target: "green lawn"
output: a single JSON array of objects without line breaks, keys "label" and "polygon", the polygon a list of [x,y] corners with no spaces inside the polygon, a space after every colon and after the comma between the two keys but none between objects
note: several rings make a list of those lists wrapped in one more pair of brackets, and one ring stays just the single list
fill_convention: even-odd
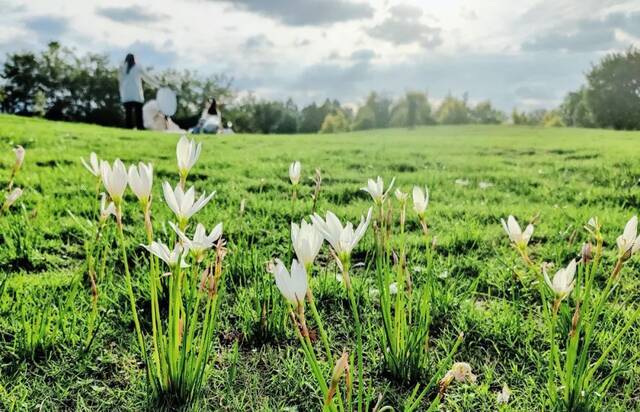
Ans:
[{"label": "green lawn", "polygon": [[[428,185],[431,196],[426,220],[437,241],[431,273],[425,273],[420,227],[412,210],[408,211],[408,268],[418,288],[424,276],[437,276],[430,346],[441,359],[461,331],[466,336],[453,359],[470,363],[478,382],[451,386],[443,403],[446,410],[497,410],[496,394],[506,382],[513,392],[507,410],[545,410],[548,339],[540,315],[540,299],[534,287],[520,282],[515,274],[524,269],[499,222],[511,213],[523,223],[537,217],[530,252],[536,259],[562,266],[575,257],[588,236],[583,227],[592,215],[601,218],[605,240],[604,267],[596,282],[601,288],[615,259],[616,241],[628,219],[640,209],[640,133],[585,129],[496,126],[440,126],[405,130],[395,129],[331,135],[234,135],[197,137],[203,143],[202,155],[187,179],[199,191],[217,191],[213,201],[194,217],[208,228],[222,220],[229,250],[226,260],[226,283],[210,368],[200,406],[206,410],[318,410],[322,399],[286,318],[279,329],[266,335],[258,333],[260,314],[255,308],[256,295],[274,291],[264,265],[270,258],[281,257],[287,263],[293,256],[289,235],[291,223],[311,214],[314,169],[321,168],[323,180],[317,211],[333,210],[339,217],[355,221],[372,205],[371,197],[359,189],[378,174],[409,193],[413,185]],[[141,161],[154,164],[153,218],[157,237],[169,239],[171,214],[163,201],[161,181],[177,182],[175,151],[178,135],[121,130],[0,115],[0,187],[5,187],[13,160],[12,146],[20,144],[27,149],[25,164],[15,183],[26,190],[9,215],[0,216],[0,280],[7,278],[0,302],[0,410],[140,410],[147,405],[144,364],[139,356],[115,238],[106,259],[106,277],[100,283],[100,328],[88,351],[81,350],[91,299],[85,273],[85,242],[90,238],[96,211],[96,180],[80,164],[94,150],[102,160],[122,159],[127,165]],[[379,304],[371,289],[376,287],[373,263],[374,240],[371,228],[354,253],[353,263],[364,263],[354,271],[364,328],[365,375],[373,391],[384,396],[382,404],[399,408],[414,387],[394,381],[383,369]],[[346,293],[333,275],[338,272],[325,244],[319,260],[322,267],[312,286],[335,353],[353,351],[353,323]],[[78,277],[84,281],[72,303],[75,313],[47,350],[32,358],[21,355],[17,348],[21,338],[22,312],[42,311],[48,306],[61,305]],[[147,252],[137,245],[145,242],[142,215],[133,194],[128,191],[124,222],[142,329],[148,330]],[[597,330],[595,353],[603,350],[619,321],[627,318],[640,302],[637,256],[625,265],[616,294]],[[617,379],[600,406],[607,411],[640,410],[640,366],[637,362]],[[300,159],[304,172],[298,200],[292,217],[288,165]],[[637,355],[640,345],[640,326],[632,327],[613,353],[623,358]],[[232,350],[234,340],[240,339],[238,356]],[[239,207],[244,199],[247,205],[242,216]]]}]

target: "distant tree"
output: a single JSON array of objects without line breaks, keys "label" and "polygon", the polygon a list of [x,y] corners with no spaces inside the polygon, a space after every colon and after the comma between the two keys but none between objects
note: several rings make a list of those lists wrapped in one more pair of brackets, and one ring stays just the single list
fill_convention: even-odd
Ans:
[{"label": "distant tree", "polygon": [[384,128],[389,127],[390,119],[391,118],[390,111],[391,106],[392,102],[389,98],[379,96],[375,93],[373,93],[369,96],[367,104],[373,108],[375,115],[375,128]]},{"label": "distant tree", "polygon": [[470,112],[467,102],[467,98],[466,93],[462,99],[458,99],[450,94],[448,94],[439,107],[436,114],[437,121],[441,124],[465,124],[470,123],[471,119]]},{"label": "distant tree", "polygon": [[284,134],[290,134],[297,133],[298,129],[298,121],[299,115],[297,107],[291,98],[289,98],[282,107],[283,113],[279,123],[275,126],[275,133]]},{"label": "distant tree", "polygon": [[342,108],[339,101],[326,99],[320,107],[314,102],[305,107],[300,111],[299,120],[299,132],[304,133],[316,133],[320,131],[327,115],[331,114],[335,114],[338,110],[342,111],[349,119],[349,111]]},{"label": "distant tree", "polygon": [[564,127],[565,125],[562,118],[561,114],[559,110],[551,110],[546,112],[543,118],[542,122],[544,127]]},{"label": "distant tree", "polygon": [[321,128],[320,133],[332,133],[345,132],[349,130],[350,123],[343,110],[338,110],[334,112],[336,113],[328,114],[323,123]]},{"label": "distant tree", "polygon": [[38,91],[42,91],[42,76],[40,70],[40,64],[35,54],[31,53],[17,54],[8,55],[4,64],[0,77],[4,80],[2,108],[4,112],[20,114],[32,114],[33,110],[34,100]]},{"label": "distant tree", "polygon": [[504,113],[492,107],[491,101],[487,100],[478,103],[471,111],[471,119],[473,123],[486,124],[498,124],[503,122],[505,118]]},{"label": "distant tree", "polygon": [[564,124],[568,126],[581,127],[595,127],[595,122],[586,100],[586,87],[582,87],[577,91],[568,93],[559,109]]},{"label": "distant tree", "polygon": [[525,113],[524,112],[520,113],[515,107],[512,111],[511,116],[512,123],[515,125],[521,125],[525,124],[528,120]]},{"label": "distant tree", "polygon": [[562,120],[558,113],[552,112],[551,114],[558,117],[554,120],[545,109],[538,109],[528,112],[520,112],[516,109],[514,109],[511,116],[513,124],[517,125],[540,126],[545,126],[545,119],[549,121],[550,125],[554,125],[550,123],[560,122],[560,125],[562,125]]},{"label": "distant tree", "polygon": [[616,129],[640,129],[640,50],[631,48],[623,53],[612,53],[604,57],[597,65],[593,66],[587,76],[586,101],[597,125],[601,127],[612,127]]},{"label": "distant tree", "polygon": [[352,126],[352,130],[357,130],[355,131],[374,129],[376,126],[376,117],[374,109],[371,107],[366,105],[359,108],[353,122]]},{"label": "distant tree", "polygon": [[389,127],[391,118],[391,99],[384,97],[380,97],[376,92],[371,92],[363,105],[358,110],[353,121],[352,128],[354,130],[364,130],[376,128],[384,128]]},{"label": "distant tree", "polygon": [[256,131],[264,134],[277,133],[278,126],[283,118],[285,110],[283,104],[278,102],[264,101],[263,102],[259,102],[253,105],[252,121],[253,121]]},{"label": "distant tree", "polygon": [[253,122],[253,106],[256,102],[254,95],[249,95],[227,106],[223,114],[227,120],[232,122],[233,128],[236,132],[249,133],[256,133],[257,131]]},{"label": "distant tree", "polygon": [[405,127],[412,128],[418,125],[425,125],[436,123],[432,116],[431,106],[425,93],[417,92],[407,92],[405,96],[398,101],[392,108],[391,113],[390,125],[394,127]]},{"label": "distant tree", "polygon": [[299,129],[301,133],[315,133],[319,131],[323,121],[326,115],[322,109],[317,106],[315,102],[305,107],[301,111],[300,118],[300,122]]}]

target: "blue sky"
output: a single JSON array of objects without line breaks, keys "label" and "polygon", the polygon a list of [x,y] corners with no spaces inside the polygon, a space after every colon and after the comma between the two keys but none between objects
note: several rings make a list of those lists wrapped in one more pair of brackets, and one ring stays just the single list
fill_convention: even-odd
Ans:
[{"label": "blue sky", "polygon": [[159,69],[168,68],[196,70],[203,74],[223,73],[234,79],[234,87],[243,93],[251,92],[260,97],[282,99],[291,97],[300,104],[329,97],[357,105],[372,89],[394,98],[408,90],[428,91],[431,100],[437,101],[448,93],[460,95],[466,92],[472,102],[489,99],[502,110],[556,107],[567,92],[578,87],[583,81],[585,71],[604,54],[640,44],[640,1],[592,0],[493,0],[487,1],[457,0],[444,1],[336,0],[149,0],[100,2],[92,0],[52,2],[48,0],[0,0],[4,12],[0,18],[0,54],[22,50],[37,50],[53,39],[80,52],[106,52],[116,63],[132,50],[143,64]]}]

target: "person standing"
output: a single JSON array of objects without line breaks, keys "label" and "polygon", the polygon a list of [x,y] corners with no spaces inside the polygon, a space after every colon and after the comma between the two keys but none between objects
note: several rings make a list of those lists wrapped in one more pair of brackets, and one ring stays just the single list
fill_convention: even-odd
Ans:
[{"label": "person standing", "polygon": [[147,73],[141,65],[136,64],[135,58],[133,54],[129,53],[120,67],[118,75],[120,98],[125,110],[125,127],[131,129],[135,127],[140,130],[144,129],[143,123],[142,110],[144,99],[142,84],[142,79],[156,88],[160,86],[157,81]]}]

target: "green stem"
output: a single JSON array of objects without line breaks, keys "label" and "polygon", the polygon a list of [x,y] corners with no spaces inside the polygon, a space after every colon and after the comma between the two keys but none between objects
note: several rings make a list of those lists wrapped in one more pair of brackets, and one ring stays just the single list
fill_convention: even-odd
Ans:
[{"label": "green stem", "polygon": [[137,335],[139,347],[146,362],[147,356],[142,333],[137,313],[131,277],[129,269],[122,220],[122,214],[121,205],[117,204],[117,223],[119,239],[124,268],[125,268],[125,280],[128,292],[132,314]]},{"label": "green stem", "polygon": [[314,320],[318,328],[325,351],[327,358],[331,368],[333,367],[333,360],[327,335],[322,323],[322,321],[318,312],[313,295],[311,289],[308,289],[307,294],[307,300],[311,309]]},{"label": "green stem", "polygon": [[355,297],[352,284],[351,283],[348,272],[349,268],[349,261],[342,262],[343,268],[343,277],[347,286],[347,290],[354,319],[356,331],[357,347],[358,389],[358,411],[363,411],[363,406],[364,375],[363,370],[363,353],[362,332],[361,323]]},{"label": "green stem", "polygon": [[[320,333],[321,338],[330,367],[333,368],[334,363],[326,331],[323,326],[322,320],[317,309],[314,298],[313,293],[310,286],[307,291],[306,297],[312,312],[315,321]],[[313,268],[314,267],[310,263],[307,267],[307,273],[310,280]]]}]

